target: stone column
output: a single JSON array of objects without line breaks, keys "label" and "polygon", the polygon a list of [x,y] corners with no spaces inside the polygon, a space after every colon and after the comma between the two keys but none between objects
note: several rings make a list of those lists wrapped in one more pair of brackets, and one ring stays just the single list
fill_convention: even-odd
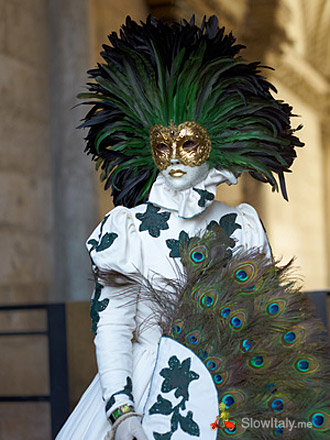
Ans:
[{"label": "stone column", "polygon": [[0,63],[1,67],[0,84],[1,101],[0,112],[0,248],[0,283],[1,303],[6,304],[35,302],[44,302],[47,297],[52,278],[52,202],[49,139],[49,109],[47,48],[47,9],[43,0],[34,0],[30,2],[0,0]]},{"label": "stone column", "polygon": [[97,202],[95,194],[95,184],[93,166],[90,160],[83,154],[84,144],[82,130],[76,130],[80,120],[88,109],[80,107],[72,109],[78,102],[76,95],[82,91],[87,78],[86,71],[90,66],[89,50],[90,46],[88,0],[49,0],[49,63],[50,67],[51,127],[52,170],[53,176],[55,272],[52,299],[62,301],[88,299],[91,292],[91,285],[88,279],[91,272],[89,259],[84,244],[89,235],[97,223]]},{"label": "stone column", "polygon": [[[9,305],[47,302],[52,283],[53,250],[52,246],[53,228],[53,201],[51,187],[51,158],[49,144],[49,77],[48,54],[48,13],[46,0],[0,0],[0,63],[1,67],[0,84],[1,101],[0,112],[0,303]],[[44,335],[24,336],[0,337],[0,387],[2,396],[29,395],[47,395],[49,391],[47,339]],[[24,438],[39,440],[50,438],[50,414],[48,402],[0,402],[0,438],[4,440]],[[42,311],[23,311],[5,312],[0,313],[0,332],[41,331],[46,328],[45,315]]]}]

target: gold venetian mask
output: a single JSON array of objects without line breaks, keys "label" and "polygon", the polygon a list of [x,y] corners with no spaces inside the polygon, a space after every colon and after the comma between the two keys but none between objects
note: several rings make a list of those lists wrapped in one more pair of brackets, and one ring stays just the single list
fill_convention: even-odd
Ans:
[{"label": "gold venetian mask", "polygon": [[171,121],[170,125],[166,127],[158,124],[152,127],[150,131],[150,139],[153,159],[158,169],[162,171],[166,169],[170,164],[171,159],[178,159],[182,164],[192,166],[198,166],[204,163],[209,157],[211,149],[211,141],[206,129],[196,122],[190,121],[185,122],[177,126]]}]

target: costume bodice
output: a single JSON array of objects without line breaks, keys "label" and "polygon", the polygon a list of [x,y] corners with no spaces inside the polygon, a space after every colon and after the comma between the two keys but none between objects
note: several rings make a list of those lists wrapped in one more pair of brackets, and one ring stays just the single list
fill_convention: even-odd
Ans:
[{"label": "costume bodice", "polygon": [[[117,207],[108,213],[86,242],[93,264],[98,268],[103,270],[112,269],[125,274],[141,273],[156,286],[162,288],[160,277],[175,278],[181,267],[179,251],[179,240],[184,236],[189,238],[204,232],[211,223],[215,222],[224,228],[235,242],[234,252],[240,248],[248,249],[257,247],[269,257],[272,257],[265,232],[256,212],[250,205],[244,204],[233,207],[214,200],[209,189],[196,188],[200,191],[191,191],[186,200],[190,201],[189,213],[194,212],[194,200],[199,213],[186,219],[180,215],[180,206],[170,209],[156,205],[157,200],[147,202],[133,208]],[[153,312],[146,300],[132,301],[132,297],[127,296],[122,292],[109,287],[100,286],[96,288],[92,301],[92,310],[93,326],[97,333],[95,340],[99,371],[104,400],[112,403],[107,406],[108,414],[119,405],[132,402],[132,396],[128,396],[126,392],[130,383],[134,383],[133,393],[136,402],[142,409],[151,377],[161,331],[158,326],[143,326]],[[164,287],[164,295],[169,294]],[[145,371],[141,379],[141,369]],[[164,201],[167,197],[162,197],[162,205]]]}]

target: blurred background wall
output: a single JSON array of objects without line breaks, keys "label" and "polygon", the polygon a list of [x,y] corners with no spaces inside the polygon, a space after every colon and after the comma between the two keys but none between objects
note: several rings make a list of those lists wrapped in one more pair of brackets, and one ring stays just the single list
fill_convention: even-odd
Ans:
[{"label": "blurred background wall", "polygon": [[[275,256],[286,262],[294,255],[306,290],[329,289],[330,206],[330,0],[133,0],[0,0],[0,87],[1,93],[0,116],[0,306],[66,302],[70,397],[72,406],[94,374],[95,366],[88,313],[88,302],[92,288],[90,278],[90,265],[84,243],[91,231],[112,207],[110,195],[104,192],[91,162],[83,153],[84,146],[83,133],[75,129],[86,110],[80,107],[72,109],[77,103],[76,95],[82,91],[87,79],[86,71],[100,60],[98,55],[110,32],[118,30],[128,14],[135,20],[145,19],[148,13],[168,19],[189,18],[193,12],[199,21],[204,15],[217,14],[222,25],[249,48],[242,52],[246,59],[275,67],[275,71],[268,70],[264,72],[278,89],[278,97],[290,103],[298,116],[293,123],[305,125],[299,134],[306,146],[298,151],[298,158],[293,167],[293,174],[287,177],[289,204],[265,187],[244,175],[236,187],[219,187],[218,199],[230,204],[248,202],[256,207],[269,235]],[[0,337],[0,392],[2,396],[20,394],[47,394],[49,390],[47,339],[45,335],[32,335],[28,340],[22,336]],[[11,403],[0,401],[0,436],[1,440],[36,439],[51,439],[49,403]],[[0,311],[0,332],[38,331],[47,325],[44,311],[5,311]]]}]

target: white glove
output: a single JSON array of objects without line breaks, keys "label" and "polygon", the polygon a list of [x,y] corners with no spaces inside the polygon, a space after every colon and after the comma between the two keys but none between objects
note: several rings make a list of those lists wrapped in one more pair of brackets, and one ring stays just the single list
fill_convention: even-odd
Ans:
[{"label": "white glove", "polygon": [[107,434],[104,440],[147,440],[147,438],[142,427],[141,423],[140,418],[136,416],[132,416],[125,419],[119,424],[115,432],[111,431]]}]

